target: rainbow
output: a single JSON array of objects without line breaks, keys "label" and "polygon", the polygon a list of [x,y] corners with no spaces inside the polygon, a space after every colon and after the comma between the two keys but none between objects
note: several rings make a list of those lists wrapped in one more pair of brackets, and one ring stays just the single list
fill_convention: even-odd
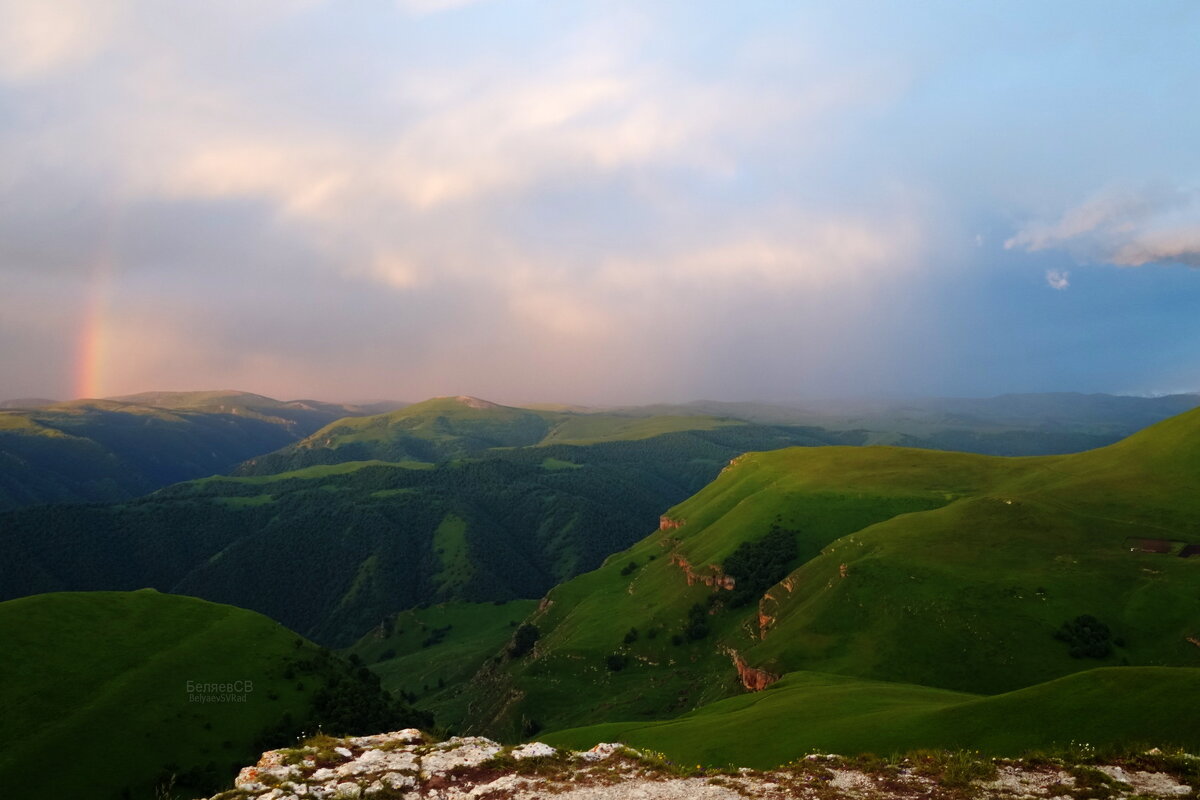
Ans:
[{"label": "rainbow", "polygon": [[74,395],[79,398],[99,398],[105,395],[104,374],[107,352],[107,328],[113,273],[112,260],[106,254],[97,259],[90,278],[89,287],[81,322],[76,349],[74,384]]}]

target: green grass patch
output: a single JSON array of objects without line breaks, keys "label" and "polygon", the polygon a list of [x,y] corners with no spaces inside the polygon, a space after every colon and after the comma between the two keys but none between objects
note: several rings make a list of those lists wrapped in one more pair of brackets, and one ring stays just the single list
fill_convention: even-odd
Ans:
[{"label": "green grass patch", "polygon": [[[612,723],[545,734],[539,738],[553,745],[584,749],[600,741],[618,741],[634,747],[659,750],[678,761],[716,767],[734,765],[768,769],[814,752],[852,754],[867,752],[885,754],[919,750],[975,751],[992,756],[1017,756],[1035,749],[1045,750],[1083,741],[1094,749],[1131,742],[1200,747],[1200,730],[1193,723],[1200,711],[1200,669],[1146,667],[1091,670],[1003,695],[980,697],[930,688],[811,673],[792,673],[767,691],[726,699],[670,721],[646,723]],[[963,780],[986,778],[963,767]]]}]

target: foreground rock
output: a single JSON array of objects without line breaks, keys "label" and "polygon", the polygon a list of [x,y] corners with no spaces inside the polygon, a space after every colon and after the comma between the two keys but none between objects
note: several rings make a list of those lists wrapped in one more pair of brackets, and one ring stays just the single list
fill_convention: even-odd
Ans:
[{"label": "foreground rock", "polygon": [[803,798],[814,800],[901,798],[1028,800],[1102,800],[1198,797],[1192,786],[1200,772],[1200,759],[1182,753],[1164,754],[1156,750],[1110,763],[1070,763],[1059,760],[993,760],[967,754],[930,753],[890,763],[870,758],[846,759],[838,756],[811,755],[776,770],[708,770],[675,764],[660,755],[636,751],[617,744],[601,744],[586,752],[561,751],[538,741],[509,749],[482,737],[465,737],[436,742],[414,729],[369,736],[340,739],[318,737],[297,748],[266,752],[255,766],[242,769],[232,790],[216,795],[213,800],[529,800],[553,796],[565,800],[723,800]]}]

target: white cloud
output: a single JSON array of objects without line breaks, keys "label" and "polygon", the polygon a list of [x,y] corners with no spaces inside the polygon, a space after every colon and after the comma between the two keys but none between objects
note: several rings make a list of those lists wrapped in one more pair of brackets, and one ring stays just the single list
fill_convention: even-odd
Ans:
[{"label": "white cloud", "polygon": [[1064,290],[1070,287],[1069,275],[1069,271],[1051,269],[1046,272],[1046,281],[1049,286],[1056,290]]},{"label": "white cloud", "polygon": [[105,46],[121,12],[121,4],[104,0],[4,0],[0,4],[0,78],[13,81],[35,78],[88,60]]},{"label": "white cloud", "polygon": [[1181,263],[1200,268],[1200,197],[1196,193],[1177,189],[1156,188],[1137,191],[1106,191],[1069,210],[1053,222],[1031,222],[1005,243],[1006,249],[1020,248],[1030,252],[1061,248],[1066,249],[1082,261],[1111,263],[1120,266],[1140,266],[1151,263]]},{"label": "white cloud", "polygon": [[402,10],[415,16],[424,16],[452,10],[484,2],[484,0],[396,0],[397,6]]}]

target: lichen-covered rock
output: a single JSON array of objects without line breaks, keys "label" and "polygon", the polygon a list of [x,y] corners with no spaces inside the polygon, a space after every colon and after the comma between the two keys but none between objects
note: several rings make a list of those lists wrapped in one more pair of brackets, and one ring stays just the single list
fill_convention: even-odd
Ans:
[{"label": "lichen-covered rock", "polygon": [[512,749],[510,755],[517,760],[521,760],[529,758],[553,756],[558,752],[556,748],[541,742],[532,742]]},{"label": "lichen-covered rock", "polygon": [[[585,752],[562,751],[539,741],[508,749],[484,737],[464,737],[431,743],[415,729],[370,736],[315,740],[310,746],[266,752],[256,765],[239,771],[233,790],[213,800],[515,800],[540,800],[550,796],[564,800],[779,800],[786,797],[813,800],[961,800],[964,794],[961,776],[938,775],[936,758],[920,762],[874,763],[870,768],[838,756],[814,754],[765,773],[749,769],[710,771],[683,768],[654,753],[640,753],[617,743],[602,743]],[[1191,774],[1200,760],[1183,754],[1154,761],[1160,754],[1153,751],[1122,763],[1074,765],[1061,763],[979,759],[980,772],[993,777],[974,781],[967,794],[977,800],[1073,800],[1087,775],[1111,782],[1109,800],[1133,797],[1173,800],[1192,793],[1192,787],[1178,776]]]},{"label": "lichen-covered rock", "polygon": [[440,773],[447,773],[459,769],[476,766],[492,758],[501,752],[502,747],[494,741],[481,737],[464,737],[451,739],[435,745],[420,757],[420,773],[423,778],[430,778]]},{"label": "lichen-covered rock", "polygon": [[599,743],[587,751],[580,754],[579,757],[586,761],[602,761],[619,752],[624,749],[624,745],[617,743]]}]

